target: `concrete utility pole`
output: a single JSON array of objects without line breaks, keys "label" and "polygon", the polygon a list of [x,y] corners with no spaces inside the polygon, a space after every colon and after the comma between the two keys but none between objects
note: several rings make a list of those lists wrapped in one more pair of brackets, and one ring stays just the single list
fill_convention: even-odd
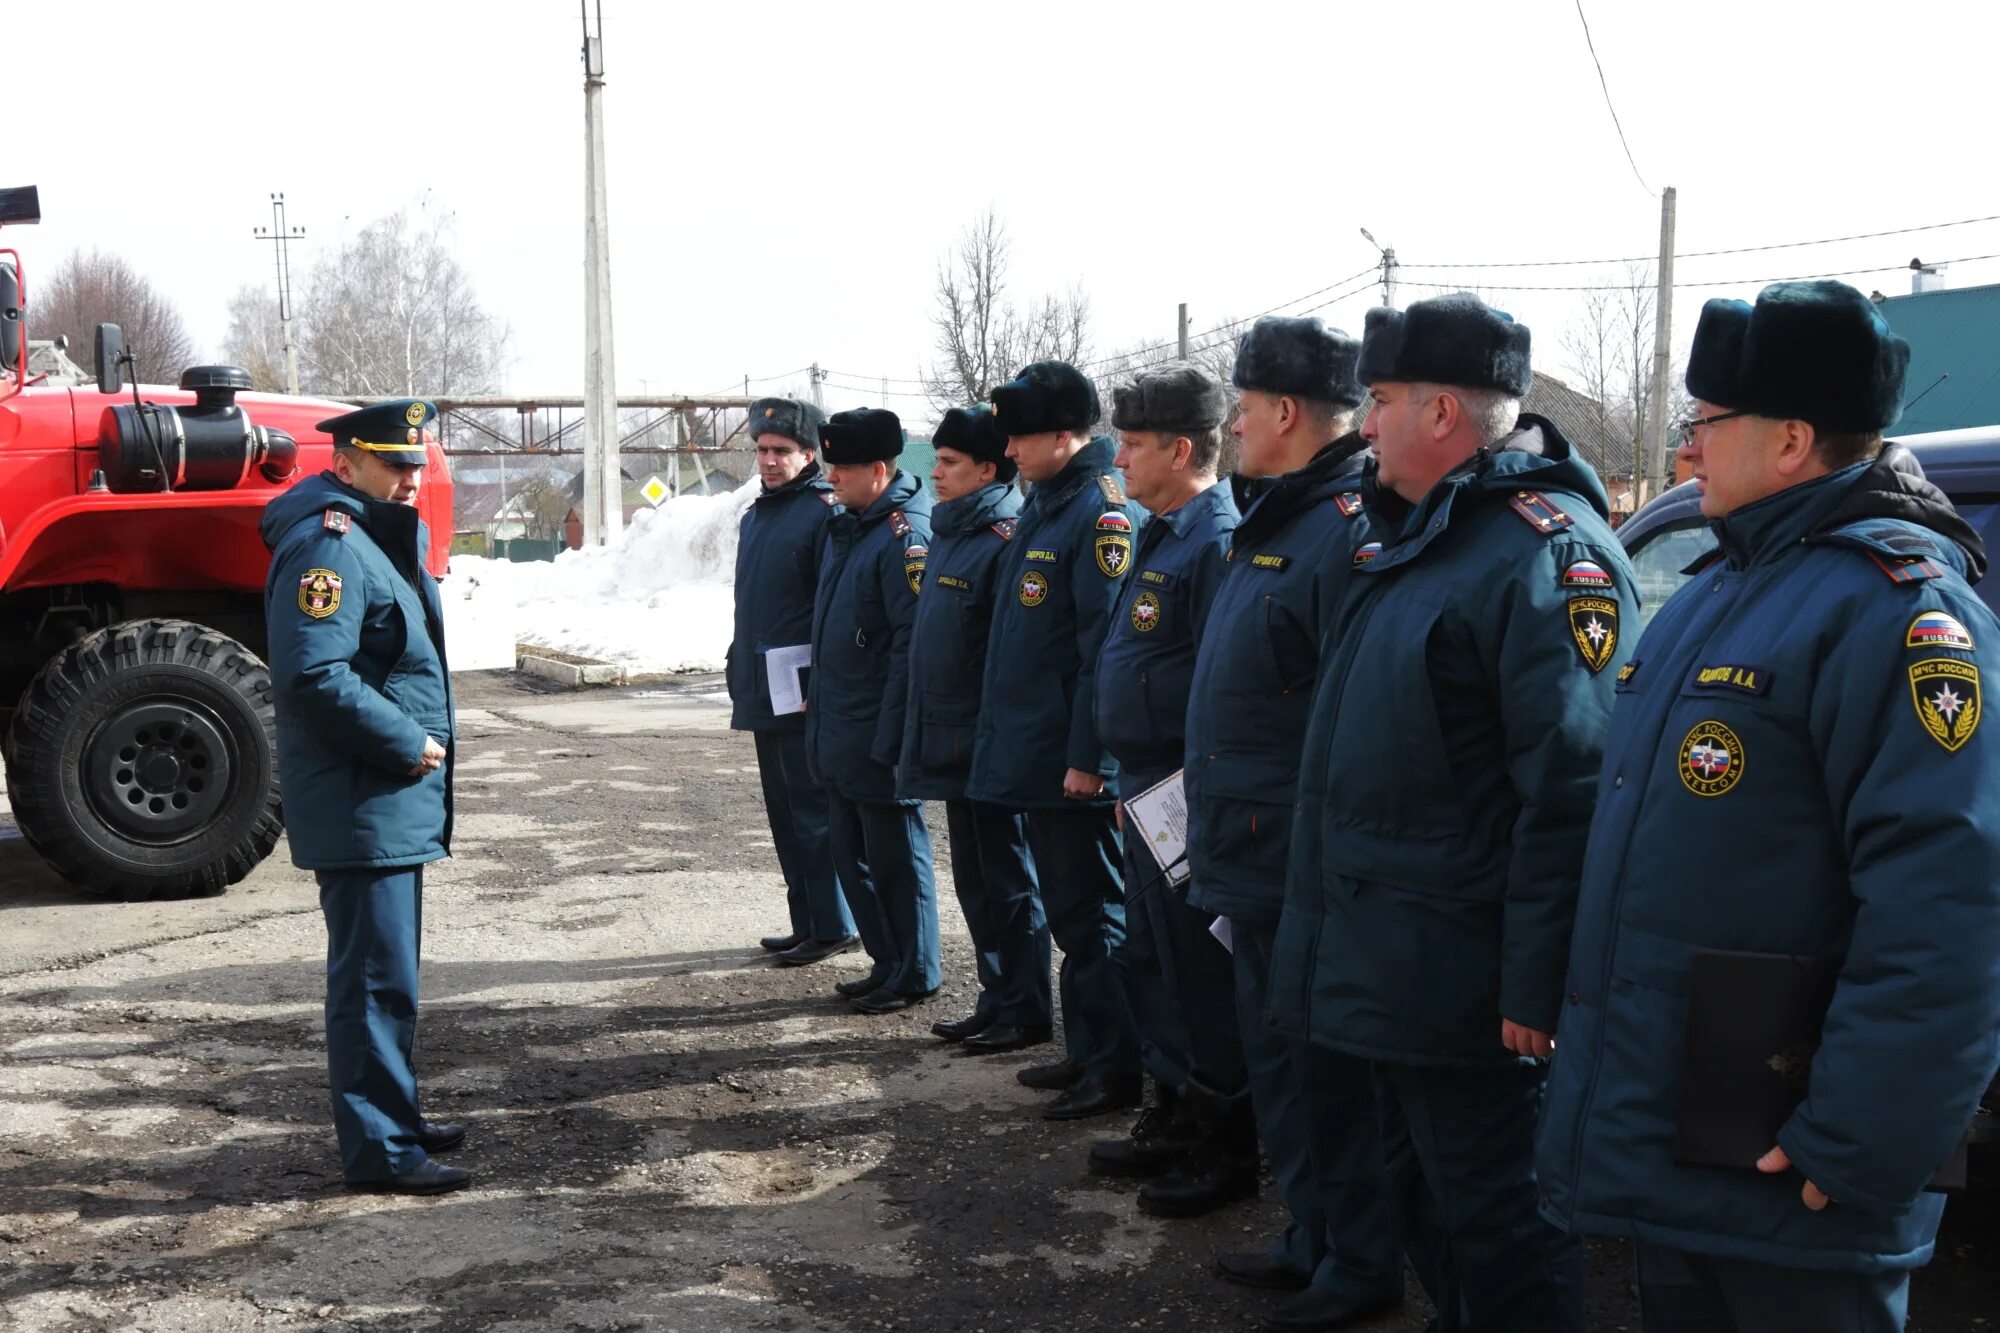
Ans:
[{"label": "concrete utility pole", "polygon": [[1180,303],[1178,307],[1178,355],[1181,360],[1188,360],[1190,353],[1188,310],[1186,303]]},{"label": "concrete utility pole", "polygon": [[811,390],[814,405],[823,412],[825,407],[822,386],[826,376],[815,361],[810,367],[809,371]]},{"label": "concrete utility pole", "polygon": [[1398,264],[1393,246],[1383,247],[1364,226],[1359,232],[1367,241],[1379,250],[1381,261],[1381,282],[1384,306],[1396,308],[1397,284],[1395,274]]},{"label": "concrete utility pole", "polygon": [[1657,495],[1664,489],[1668,472],[1666,440],[1668,387],[1670,373],[1673,279],[1677,193],[1675,187],[1667,186],[1662,193],[1660,245],[1656,276],[1657,280],[1654,360],[1647,426],[1647,481],[1651,488],[1649,495]]},{"label": "concrete utility pole", "polygon": [[583,519],[586,545],[607,545],[622,529],[622,491],[619,455],[609,249],[603,106],[604,61],[602,42],[601,0],[593,22],[589,0],[580,0],[584,37],[586,161],[585,257],[586,299],[584,396],[586,416],[586,451]]},{"label": "concrete utility pole", "polygon": [[258,239],[273,242],[277,276],[282,343],[286,370],[287,393],[296,397],[300,392],[295,348],[290,329],[292,314],[291,309],[288,246],[290,239],[303,238],[305,234],[303,227],[288,227],[286,223],[284,194],[272,193],[273,225],[269,228],[257,226],[252,231]]}]

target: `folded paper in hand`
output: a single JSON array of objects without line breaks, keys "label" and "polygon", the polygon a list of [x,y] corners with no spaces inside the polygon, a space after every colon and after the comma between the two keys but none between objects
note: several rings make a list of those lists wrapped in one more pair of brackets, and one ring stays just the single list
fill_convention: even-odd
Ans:
[{"label": "folded paper in hand", "polygon": [[803,671],[811,666],[812,646],[808,644],[765,649],[765,661],[771,709],[774,717],[800,713],[805,710]]}]

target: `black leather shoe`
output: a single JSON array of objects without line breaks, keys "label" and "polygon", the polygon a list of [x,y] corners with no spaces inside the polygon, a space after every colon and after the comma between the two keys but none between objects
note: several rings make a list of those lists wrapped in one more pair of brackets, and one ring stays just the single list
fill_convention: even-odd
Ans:
[{"label": "black leather shoe", "polygon": [[1043,1119],[1060,1121],[1087,1118],[1139,1105],[1142,1095],[1142,1084],[1137,1076],[1129,1076],[1106,1081],[1086,1077],[1052,1101],[1042,1112]]},{"label": "black leather shoe", "polygon": [[979,1034],[964,1041],[960,1050],[969,1055],[985,1055],[1015,1051],[1046,1043],[1052,1039],[1052,1029],[1049,1025],[1019,1026],[997,1022]]},{"label": "black leather shoe", "polygon": [[992,1015],[976,1012],[962,1019],[954,1020],[941,1020],[932,1024],[930,1032],[948,1042],[960,1042],[979,1035],[995,1024]]},{"label": "black leather shoe", "polygon": [[1085,1069],[1082,1063],[1065,1059],[1054,1063],[1030,1066],[1017,1071],[1016,1080],[1025,1086],[1040,1090],[1063,1091],[1073,1087],[1084,1079]]},{"label": "black leather shoe", "polygon": [[1363,1301],[1340,1295],[1321,1287],[1308,1286],[1279,1306],[1265,1320],[1261,1327],[1267,1333],[1324,1333],[1348,1327],[1401,1307],[1400,1299]]},{"label": "black leather shoe", "polygon": [[463,1144],[466,1134],[464,1126],[456,1124],[434,1124],[426,1121],[416,1139],[429,1155],[452,1151]]},{"label": "black leather shoe", "polygon": [[1138,1197],[1138,1210],[1155,1217],[1184,1218],[1201,1217],[1237,1201],[1254,1198],[1258,1191],[1257,1157],[1242,1158],[1205,1145],[1186,1158],[1178,1169],[1141,1187]]},{"label": "black leather shoe", "polygon": [[1197,1127],[1163,1104],[1143,1108],[1129,1137],[1099,1141],[1093,1144],[1088,1154],[1087,1167],[1092,1174],[1115,1178],[1142,1178],[1164,1175],[1202,1141]]},{"label": "black leather shoe", "polygon": [[776,953],[791,949],[805,940],[805,935],[795,932],[782,935],[763,936],[758,943],[764,950]]},{"label": "black leather shoe", "polygon": [[1215,1266],[1219,1277],[1236,1284],[1259,1289],[1296,1291],[1305,1289],[1309,1282],[1309,1276],[1271,1257],[1267,1251],[1226,1252],[1217,1256]]},{"label": "black leather shoe", "polygon": [[833,989],[840,997],[851,1000],[867,994],[881,987],[883,982],[872,974],[835,983]]},{"label": "black leather shoe", "polygon": [[467,1187],[471,1181],[471,1172],[444,1165],[428,1160],[406,1172],[380,1179],[344,1182],[350,1191],[415,1195],[439,1194]]},{"label": "black leather shoe", "polygon": [[913,995],[906,995],[882,986],[867,994],[855,998],[850,1002],[857,1011],[873,1015],[887,1014],[907,1009],[931,999],[937,992],[936,988]]},{"label": "black leather shoe", "polygon": [[808,939],[776,955],[777,965],[791,967],[809,965],[856,949],[859,945],[858,935],[835,940]]}]

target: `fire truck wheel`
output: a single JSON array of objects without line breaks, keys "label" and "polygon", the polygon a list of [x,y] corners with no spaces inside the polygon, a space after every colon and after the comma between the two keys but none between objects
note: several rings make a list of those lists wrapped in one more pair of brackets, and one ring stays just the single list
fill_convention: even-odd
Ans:
[{"label": "fire truck wheel", "polygon": [[29,685],[5,738],[8,798],[23,836],[63,878],[95,894],[129,901],[214,895],[246,876],[271,852],[282,830],[271,684],[267,666],[240,643],[200,625],[176,619],[119,623],[91,634],[56,656]]}]

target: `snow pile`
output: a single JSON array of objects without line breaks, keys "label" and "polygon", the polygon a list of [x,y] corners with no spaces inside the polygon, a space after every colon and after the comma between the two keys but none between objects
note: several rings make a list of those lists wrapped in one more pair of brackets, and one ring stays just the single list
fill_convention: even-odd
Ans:
[{"label": "snow pile", "polygon": [[[723,495],[685,495],[636,514],[616,545],[561,553],[554,562],[515,563],[467,556],[454,557],[444,588],[448,630],[485,644],[504,638],[622,665],[634,672],[721,671],[733,630],[733,573],[740,517],[759,491],[754,480]],[[454,652],[455,669],[475,669]]]}]

